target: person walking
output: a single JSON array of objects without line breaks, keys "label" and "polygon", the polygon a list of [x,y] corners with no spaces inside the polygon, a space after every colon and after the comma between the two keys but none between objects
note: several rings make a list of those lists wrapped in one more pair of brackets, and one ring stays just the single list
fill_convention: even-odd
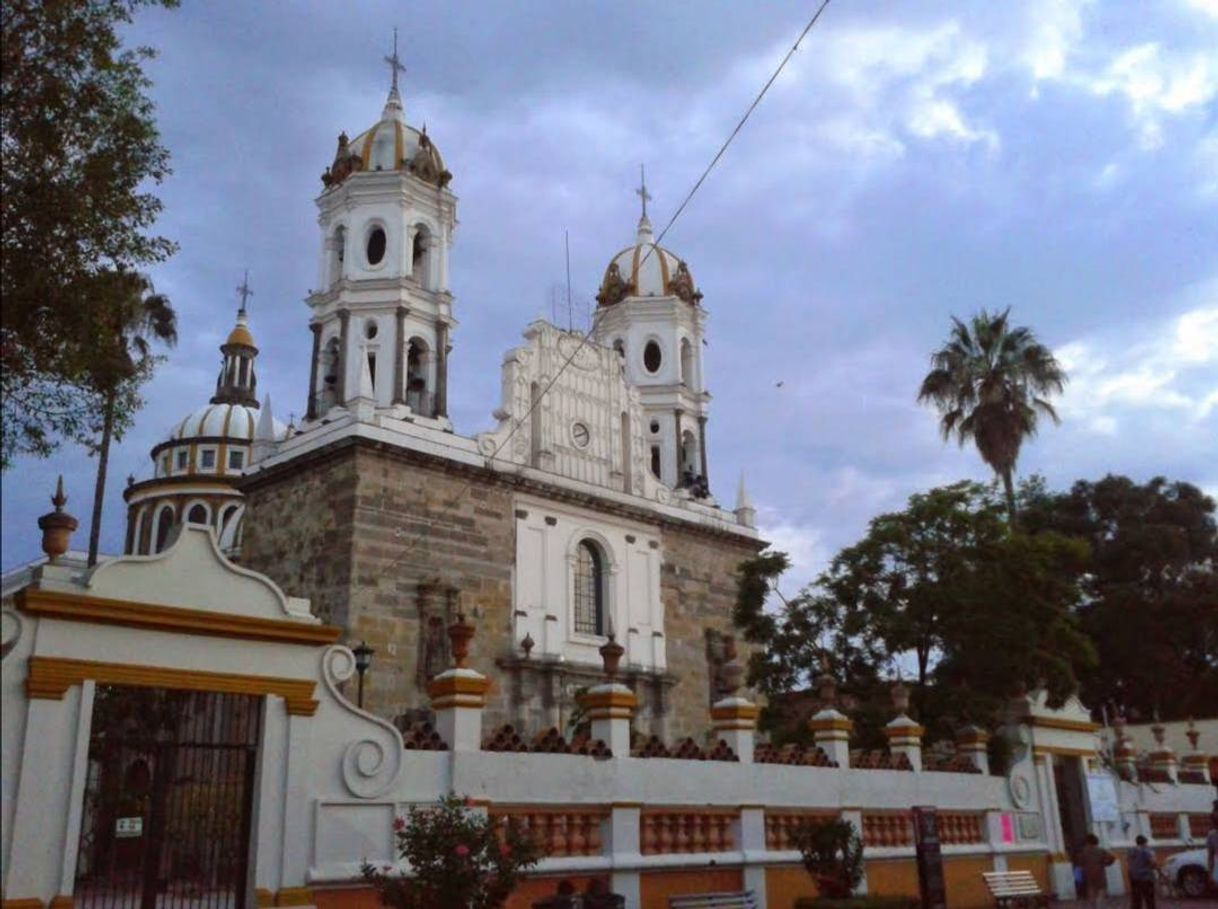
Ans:
[{"label": "person walking", "polygon": [[1116,861],[1115,855],[1100,846],[1098,837],[1094,834],[1088,834],[1085,839],[1085,844],[1080,854],[1079,863],[1083,873],[1083,877],[1089,902],[1093,909],[1102,909],[1107,903],[1107,886],[1105,869]]},{"label": "person walking", "polygon": [[1156,909],[1156,898],[1155,889],[1158,867],[1158,863],[1153,852],[1147,845],[1147,838],[1139,834],[1135,840],[1135,847],[1129,851],[1127,858],[1127,866],[1131,895],[1131,909]]}]

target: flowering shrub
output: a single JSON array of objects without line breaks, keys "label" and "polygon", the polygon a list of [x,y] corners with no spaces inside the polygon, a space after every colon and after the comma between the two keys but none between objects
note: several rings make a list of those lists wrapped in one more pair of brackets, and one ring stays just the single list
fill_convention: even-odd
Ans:
[{"label": "flowering shrub", "polygon": [[861,882],[863,870],[863,843],[853,825],[840,817],[833,821],[808,823],[800,827],[795,837],[805,868],[812,877],[821,896],[831,898],[849,898]]},{"label": "flowering shrub", "polygon": [[537,844],[512,823],[497,823],[472,810],[469,798],[449,794],[434,807],[409,809],[408,818],[395,818],[394,831],[398,856],[410,862],[411,877],[397,872],[389,864],[378,867],[365,863],[361,869],[363,877],[376,888],[383,905],[396,909],[499,909],[516,886],[523,871],[536,864],[541,856]]}]

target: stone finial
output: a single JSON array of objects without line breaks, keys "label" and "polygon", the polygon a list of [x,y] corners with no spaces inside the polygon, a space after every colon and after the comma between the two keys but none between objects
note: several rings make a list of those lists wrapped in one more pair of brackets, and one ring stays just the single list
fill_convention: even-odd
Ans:
[{"label": "stone finial", "polygon": [[732,658],[723,663],[720,669],[721,694],[725,697],[731,697],[737,694],[742,684],[745,672],[744,668],[738,660]]},{"label": "stone finial", "polygon": [[448,635],[450,640],[454,666],[459,669],[466,668],[466,662],[468,658],[470,643],[476,632],[476,627],[466,620],[463,613],[457,612],[456,621],[448,627]]},{"label": "stone finial", "polygon": [[1155,741],[1158,746],[1163,747],[1165,742],[1165,727],[1156,718],[1156,722],[1151,727],[1151,731]]},{"label": "stone finial", "polygon": [[531,655],[531,652],[535,645],[535,643],[530,633],[526,633],[525,637],[520,641],[520,647],[524,655],[524,659],[529,659]]},{"label": "stone finial", "polygon": [[38,518],[38,525],[42,533],[42,549],[47,554],[49,563],[55,564],[60,556],[68,550],[71,535],[79,525],[78,519],[62,510],[68,499],[64,492],[62,475],[59,475],[55,495],[50,498],[56,510]]},{"label": "stone finial", "polygon": [[620,661],[625,651],[624,647],[617,643],[614,635],[610,632],[607,642],[598,649],[602,659],[604,672],[609,682],[615,682]]},{"label": "stone finial", "polygon": [[823,707],[832,707],[836,702],[836,683],[831,673],[829,660],[826,654],[822,654],[820,659],[822,671],[816,680],[818,695]]},{"label": "stone finial", "polygon": [[1194,719],[1189,716],[1186,736],[1190,744],[1190,748],[1194,752],[1198,751],[1198,745],[1200,734],[1196,728]]},{"label": "stone finial", "polygon": [[899,677],[891,689],[891,695],[894,707],[898,714],[904,715],[908,711],[910,702],[910,690]]}]

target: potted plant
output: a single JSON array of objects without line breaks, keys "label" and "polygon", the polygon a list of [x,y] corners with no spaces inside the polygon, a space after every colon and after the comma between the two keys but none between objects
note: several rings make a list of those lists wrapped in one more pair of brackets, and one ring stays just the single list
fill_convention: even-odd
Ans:
[{"label": "potted plant", "polygon": [[537,844],[514,824],[498,822],[472,810],[471,799],[450,794],[431,807],[410,809],[407,816],[394,819],[394,832],[397,855],[409,863],[409,875],[386,863],[378,867],[366,862],[361,869],[363,878],[375,888],[382,904],[393,909],[499,909],[516,887],[524,870],[535,865],[542,855]]}]

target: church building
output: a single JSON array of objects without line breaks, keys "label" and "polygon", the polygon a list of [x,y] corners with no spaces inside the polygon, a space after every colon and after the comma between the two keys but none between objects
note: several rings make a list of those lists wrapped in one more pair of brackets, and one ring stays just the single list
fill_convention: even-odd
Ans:
[{"label": "church building", "polygon": [[129,552],[157,552],[162,521],[210,522],[245,566],[265,573],[284,589],[311,600],[316,614],[376,651],[366,687],[365,708],[402,724],[427,716],[427,681],[451,664],[446,629],[460,612],[477,625],[480,644],[472,667],[491,679],[487,724],[513,723],[525,734],[572,721],[578,692],[601,679],[600,647],[612,637],[625,648],[621,678],[639,698],[636,731],[665,737],[704,736],[708,706],[729,689],[721,668],[740,659],[731,618],[739,563],[762,548],[742,483],[732,511],[711,495],[706,430],[710,399],[702,363],[707,311],[686,261],[655,243],[645,203],[633,243],[607,259],[592,331],[587,336],[535,320],[502,361],[502,394],[491,429],[471,437],[456,433],[448,415],[449,356],[456,338],[456,302],[450,290],[449,253],[458,219],[453,180],[432,137],[406,123],[394,54],[393,83],[379,120],[350,138],[342,133],[318,197],[318,287],[306,298],[311,345],[305,418],[284,429],[254,397],[253,344],[243,309],[224,348],[225,366],[210,406],[187,417],[153,453],[157,476],[129,488]]}]

